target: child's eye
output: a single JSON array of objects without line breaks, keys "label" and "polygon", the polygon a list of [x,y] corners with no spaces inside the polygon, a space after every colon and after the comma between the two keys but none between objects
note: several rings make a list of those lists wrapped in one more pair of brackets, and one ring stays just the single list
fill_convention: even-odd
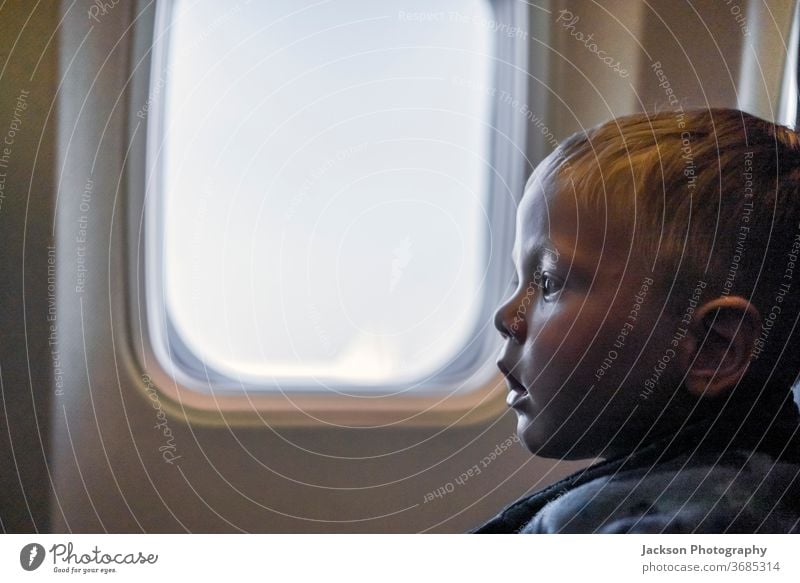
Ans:
[{"label": "child's eye", "polygon": [[544,301],[554,301],[557,297],[563,287],[563,282],[558,278],[543,272],[541,279],[542,297]]}]

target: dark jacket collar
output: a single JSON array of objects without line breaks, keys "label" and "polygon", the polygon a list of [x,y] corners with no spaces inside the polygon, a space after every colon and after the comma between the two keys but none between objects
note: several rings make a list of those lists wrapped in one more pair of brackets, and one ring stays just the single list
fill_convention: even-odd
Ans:
[{"label": "dark jacket collar", "polygon": [[666,436],[648,443],[625,455],[614,457],[590,466],[510,505],[494,518],[472,532],[477,533],[508,533],[519,532],[544,505],[569,490],[600,477],[626,470],[653,466],[684,454],[722,453],[728,450],[743,450],[764,452],[777,460],[800,464],[800,415],[796,404],[788,398],[776,407],[732,407],[716,416],[690,424],[674,435]]}]

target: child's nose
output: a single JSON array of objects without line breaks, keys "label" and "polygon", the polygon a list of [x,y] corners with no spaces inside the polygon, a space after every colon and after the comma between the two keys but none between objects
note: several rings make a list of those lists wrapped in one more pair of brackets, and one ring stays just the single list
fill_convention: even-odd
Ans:
[{"label": "child's nose", "polygon": [[526,318],[525,310],[520,310],[519,294],[515,293],[505,302],[498,308],[494,316],[494,323],[496,328],[504,339],[510,338],[519,343],[523,343],[526,333]]}]

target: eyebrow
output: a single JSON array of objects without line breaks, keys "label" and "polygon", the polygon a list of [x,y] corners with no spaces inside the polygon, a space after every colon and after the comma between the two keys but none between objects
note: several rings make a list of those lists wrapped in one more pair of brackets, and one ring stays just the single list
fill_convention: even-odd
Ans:
[{"label": "eyebrow", "polygon": [[[592,256],[592,249],[587,249],[577,248],[573,243],[572,245],[567,241],[562,241],[562,251],[568,255],[569,259],[565,268],[569,273],[571,278],[589,280],[593,278],[597,272],[602,256],[596,257]],[[553,248],[557,249],[554,244]],[[604,273],[608,273],[607,269]]]},{"label": "eyebrow", "polygon": [[537,249],[536,252],[541,256],[547,255],[548,256],[552,256],[554,262],[558,260],[560,256],[560,254],[554,243],[548,239],[545,244]]},{"label": "eyebrow", "polygon": [[[549,237],[546,238],[540,243],[534,246],[529,250],[531,256],[539,258],[546,257],[554,262],[558,260],[560,254],[554,242]],[[520,262],[520,247],[515,243],[512,252],[512,258],[518,266]]]}]

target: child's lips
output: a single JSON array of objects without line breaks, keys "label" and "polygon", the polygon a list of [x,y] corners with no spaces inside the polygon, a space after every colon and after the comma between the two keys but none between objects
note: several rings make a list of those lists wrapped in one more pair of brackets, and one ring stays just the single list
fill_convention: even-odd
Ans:
[{"label": "child's lips", "polygon": [[507,405],[512,408],[516,408],[526,400],[529,395],[527,389],[512,376],[506,376],[506,379],[509,390],[506,400]]},{"label": "child's lips", "polygon": [[512,368],[501,358],[497,363],[499,369],[505,378],[508,386],[509,390],[506,400],[507,405],[512,408],[516,408],[524,403],[529,395],[528,391],[522,383],[515,377],[511,373]]}]

